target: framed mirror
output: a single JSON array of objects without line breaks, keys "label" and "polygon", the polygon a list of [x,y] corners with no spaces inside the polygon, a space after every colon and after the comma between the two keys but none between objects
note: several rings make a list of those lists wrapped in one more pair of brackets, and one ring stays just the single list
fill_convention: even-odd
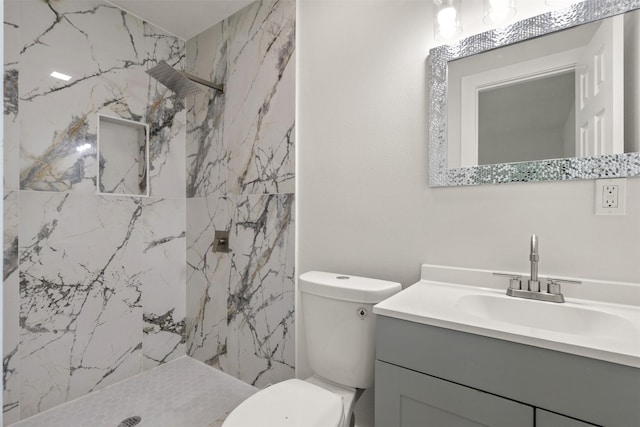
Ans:
[{"label": "framed mirror", "polygon": [[429,90],[429,183],[432,187],[447,186],[625,177],[640,175],[640,0],[622,1],[588,0],[562,10],[550,12],[498,29],[472,36],[456,43],[432,49],[428,58]]}]

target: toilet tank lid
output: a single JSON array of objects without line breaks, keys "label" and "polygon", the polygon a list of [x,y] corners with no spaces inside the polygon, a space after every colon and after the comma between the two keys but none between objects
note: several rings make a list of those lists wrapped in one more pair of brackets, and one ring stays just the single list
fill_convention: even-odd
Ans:
[{"label": "toilet tank lid", "polygon": [[316,271],[310,271],[299,275],[299,287],[300,291],[325,297],[349,301],[374,304],[379,302],[400,291],[402,288],[400,283],[356,276]]}]

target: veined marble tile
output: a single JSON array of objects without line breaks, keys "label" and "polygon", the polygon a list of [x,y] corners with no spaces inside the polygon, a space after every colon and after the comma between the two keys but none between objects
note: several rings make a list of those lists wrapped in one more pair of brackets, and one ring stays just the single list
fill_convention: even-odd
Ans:
[{"label": "veined marble tile", "polygon": [[[20,1],[21,13],[20,92],[19,106],[23,117],[33,121],[27,126],[22,126],[20,134],[20,188],[33,190],[94,192],[96,169],[96,112],[111,113],[130,120],[152,122],[152,181],[162,175],[165,183],[172,179],[159,172],[166,163],[174,163],[171,173],[184,168],[184,156],[171,160],[159,158],[159,154],[168,152],[168,148],[162,146],[179,134],[184,126],[184,115],[180,118],[178,112],[183,109],[181,103],[165,100],[165,89],[159,94],[157,86],[145,72],[151,60],[169,59],[179,63],[184,52],[184,43],[174,37],[159,33],[143,22],[99,0],[44,2],[37,0]],[[52,69],[69,75],[73,78],[67,82],[50,78]],[[75,149],[87,143],[92,147],[81,152]],[[173,183],[171,191],[177,191],[178,187]],[[169,132],[164,129],[174,126]]]},{"label": "veined marble tile", "polygon": [[99,142],[99,158],[100,166],[98,184],[100,192],[119,195],[148,195],[147,146],[147,132],[146,127],[128,122],[100,116],[98,136]]},{"label": "veined marble tile", "polygon": [[143,350],[145,370],[186,354],[185,324],[186,308],[185,302],[186,285],[186,208],[184,199],[166,199],[148,198],[143,201],[144,246],[143,253],[143,284],[142,301],[144,321]]},{"label": "veined marble tile", "polygon": [[19,325],[19,309],[20,305],[19,294],[18,261],[19,191],[9,191],[4,193],[3,204],[3,329],[3,414],[2,420],[5,426],[19,420],[19,400],[20,396],[19,379],[19,355],[18,351],[20,330]]},{"label": "veined marble tile", "polygon": [[229,194],[243,195],[269,193],[292,193],[294,189],[295,52],[295,0],[268,0],[251,4],[229,18],[229,65],[224,116],[224,138],[229,148],[229,165],[228,190]]},{"label": "veined marble tile", "polygon": [[139,198],[107,196],[101,197],[69,193],[25,192],[20,194],[19,257],[20,261],[21,389],[20,411],[23,418],[103,387],[142,371],[142,317],[141,298],[142,244],[141,203]]},{"label": "veined marble tile", "polygon": [[150,148],[149,152],[150,162],[150,195],[156,197],[169,197],[176,198],[185,196],[185,181],[186,171],[185,160],[186,120],[185,101],[169,91],[163,91],[152,95],[150,104],[147,110],[147,120],[150,125]]},{"label": "veined marble tile", "polygon": [[230,287],[227,305],[229,373],[252,385],[259,387],[293,377],[294,371],[294,195],[265,195],[233,198],[235,211],[232,233],[230,240],[232,245]]},{"label": "veined marble tile", "polygon": [[[187,180],[186,191],[187,197],[204,197],[221,196],[226,194],[227,165],[227,152],[222,138],[223,130],[223,114],[226,94],[212,89],[205,89],[200,93],[186,98],[188,127],[187,134]],[[218,84],[224,84],[227,76],[227,56],[226,21],[222,21],[187,42],[187,68],[190,73]]]},{"label": "veined marble tile", "polygon": [[18,165],[19,155],[19,127],[18,104],[19,90],[18,86],[19,76],[19,57],[20,45],[19,2],[5,0],[4,5],[3,47],[4,67],[4,115],[3,128],[4,180],[4,189],[19,190],[19,169]]},{"label": "veined marble tile", "polygon": [[[150,186],[151,196],[160,197],[185,197],[186,161],[185,145],[186,135],[186,120],[185,99],[178,96],[153,78],[150,78],[145,119],[150,126]],[[185,42],[175,37],[168,35],[145,23],[144,28],[144,35],[146,43],[147,64],[145,69],[151,68],[163,59],[178,69],[183,69],[185,60]]]},{"label": "veined marble tile", "polygon": [[[121,70],[138,62],[136,41],[142,45],[142,25],[137,20],[124,18],[118,10],[96,0],[78,2],[66,1],[49,3],[33,0],[21,1],[21,22],[22,44],[20,63],[20,104],[24,117],[34,121],[31,126],[21,126],[20,161],[20,181],[22,189],[61,191],[72,189],[95,192],[96,156],[96,126],[95,113],[105,107],[120,103],[122,108],[131,110],[130,103],[125,100],[124,94],[126,83],[122,81]],[[54,70],[73,76],[70,81],[64,82],[48,76]],[[75,147],[90,143],[91,148],[79,153]],[[114,31],[109,27],[118,23],[123,31]],[[139,107],[136,115],[142,115]],[[114,37],[104,37],[113,33]]]},{"label": "veined marble tile", "polygon": [[[187,198],[187,354],[211,366],[226,370],[227,341],[227,299],[230,265],[229,253],[214,253],[214,230],[230,230],[230,222],[227,198],[219,198]],[[235,246],[232,240],[231,247]]]}]

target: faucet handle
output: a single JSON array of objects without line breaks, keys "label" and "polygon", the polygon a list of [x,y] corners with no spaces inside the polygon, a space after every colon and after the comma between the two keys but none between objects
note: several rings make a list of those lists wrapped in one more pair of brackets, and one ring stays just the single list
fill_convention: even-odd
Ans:
[{"label": "faucet handle", "polygon": [[547,278],[547,293],[559,295],[561,294],[561,284],[565,283],[568,284],[580,284],[583,282],[573,280],[563,279],[551,278]]},{"label": "faucet handle", "polygon": [[504,273],[498,273],[494,272],[493,275],[498,276],[509,277],[509,288],[514,289],[521,289],[521,275]]}]

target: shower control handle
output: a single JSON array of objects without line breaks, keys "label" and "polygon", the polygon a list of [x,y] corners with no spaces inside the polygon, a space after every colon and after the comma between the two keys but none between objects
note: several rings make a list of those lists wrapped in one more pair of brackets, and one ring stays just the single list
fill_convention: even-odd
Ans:
[{"label": "shower control handle", "polygon": [[213,246],[213,253],[226,253],[230,252],[229,245],[229,231],[225,230],[216,230],[215,232]]}]

